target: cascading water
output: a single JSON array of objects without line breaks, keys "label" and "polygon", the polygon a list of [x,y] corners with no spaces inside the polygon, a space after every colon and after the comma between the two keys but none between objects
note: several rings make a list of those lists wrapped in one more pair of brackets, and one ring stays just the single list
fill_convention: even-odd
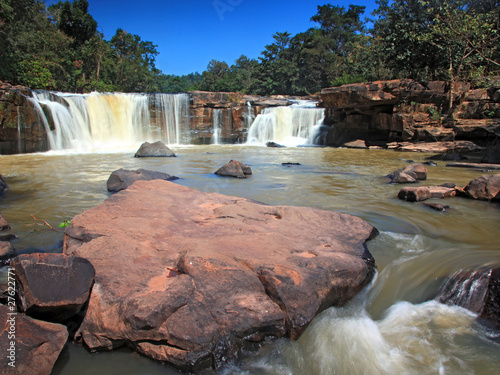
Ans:
[{"label": "cascading water", "polygon": [[247,143],[252,144],[263,144],[267,142],[274,142],[285,145],[291,146],[295,146],[303,144],[314,144],[315,130],[322,125],[324,117],[324,110],[316,107],[314,102],[299,102],[290,106],[267,108],[260,114],[254,120],[248,131]]},{"label": "cascading water", "polygon": [[220,134],[222,127],[223,114],[221,109],[214,109],[212,113],[213,134],[211,143],[217,145],[219,144],[220,140]]},{"label": "cascading water", "polygon": [[32,101],[40,116],[47,132],[49,146],[52,151],[68,150],[76,152],[83,152],[114,149],[128,147],[134,147],[141,142],[161,139],[170,144],[181,143],[181,131],[187,128],[189,107],[187,94],[154,94],[94,93],[80,95],[76,94],[54,93],[34,93]]}]

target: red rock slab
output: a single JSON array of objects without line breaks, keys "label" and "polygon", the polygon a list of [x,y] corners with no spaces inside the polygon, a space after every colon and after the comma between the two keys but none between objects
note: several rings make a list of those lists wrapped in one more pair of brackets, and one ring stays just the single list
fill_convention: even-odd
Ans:
[{"label": "red rock slab", "polygon": [[346,214],[305,207],[271,206],[246,199],[198,191],[166,181],[137,181],[127,189],[116,194],[100,205],[73,218],[65,234],[65,253],[87,258],[96,269],[95,283],[90,299],[87,314],[77,335],[91,349],[111,349],[125,344],[150,357],[171,363],[189,371],[218,366],[241,348],[269,337],[298,337],[316,315],[326,308],[345,304],[370,282],[374,274],[374,261],[364,244],[378,232],[362,219]]}]

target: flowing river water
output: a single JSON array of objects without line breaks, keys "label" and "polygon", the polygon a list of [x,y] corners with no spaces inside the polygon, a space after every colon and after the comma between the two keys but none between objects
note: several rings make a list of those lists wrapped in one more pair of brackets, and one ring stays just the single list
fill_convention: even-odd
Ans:
[{"label": "flowing river water", "polygon": [[[395,198],[402,185],[390,185],[383,176],[407,164],[408,158],[421,163],[428,154],[406,153],[384,150],[362,150],[307,147],[272,148],[253,146],[208,145],[204,146],[171,146],[178,156],[174,158],[133,158],[137,148],[98,153],[46,153],[0,156],[0,170],[10,189],[0,201],[0,211],[19,238],[12,245],[25,251],[60,251],[62,235],[36,219],[44,220],[56,229],[60,223],[102,202],[111,195],[106,190],[106,182],[111,172],[119,168],[134,169],[142,168],[165,172],[181,178],[175,182],[196,189],[250,198],[272,205],[308,206],[349,213],[361,217],[377,228],[381,234],[367,244],[376,261],[378,273],[372,285],[346,307],[331,308],[320,314],[296,342],[284,339],[267,342],[257,353],[246,353],[239,361],[220,370],[219,374],[364,374],[500,374],[500,342],[497,336],[476,323],[473,314],[461,308],[448,306],[434,301],[439,288],[449,276],[458,270],[500,264],[500,208],[499,204],[460,198],[449,198],[438,202],[451,206],[444,212],[434,211],[420,203],[408,203]],[[74,344],[68,344],[55,366],[52,375],[117,374],[176,374],[177,370],[124,350],[93,354]],[[472,179],[486,173],[482,171],[447,167],[443,161],[430,167],[426,186],[451,182],[463,187]],[[233,158],[250,165],[253,171],[251,178],[244,180],[217,177],[213,172]],[[286,166],[281,163],[301,163]]]}]

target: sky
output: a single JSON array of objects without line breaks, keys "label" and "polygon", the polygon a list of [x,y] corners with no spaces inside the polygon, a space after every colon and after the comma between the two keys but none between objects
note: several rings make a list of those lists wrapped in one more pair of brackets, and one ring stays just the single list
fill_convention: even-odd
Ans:
[{"label": "sky", "polygon": [[[366,6],[365,16],[369,16],[376,7],[375,0],[287,0],[144,0],[89,0],[89,12],[98,23],[98,28],[104,35],[106,40],[110,40],[118,28],[140,36],[141,40],[153,42],[159,53],[156,59],[156,67],[166,74],[183,75],[196,72],[202,73],[212,59],[227,62],[230,66],[240,55],[245,55],[249,58],[258,58],[267,45],[273,43],[273,34],[286,31],[293,35],[318,25],[309,19],[316,14],[318,5],[330,4],[347,8],[350,4]],[[54,4],[57,0],[45,0],[46,5]]]}]

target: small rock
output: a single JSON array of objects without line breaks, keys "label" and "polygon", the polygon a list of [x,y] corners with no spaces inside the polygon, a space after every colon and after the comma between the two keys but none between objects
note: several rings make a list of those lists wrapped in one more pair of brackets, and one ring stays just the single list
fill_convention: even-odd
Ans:
[{"label": "small rock", "polygon": [[386,177],[390,179],[390,183],[414,183],[420,180],[427,180],[427,170],[423,164],[412,164],[404,168],[401,168],[397,170],[386,176]]},{"label": "small rock", "polygon": [[267,148],[268,147],[272,147],[277,148],[286,147],[283,145],[279,144],[275,142],[270,141],[266,143]]},{"label": "small rock", "polygon": [[252,171],[250,167],[240,162],[232,159],[229,163],[223,166],[216,171],[215,174],[222,176],[240,178],[247,178],[247,176],[252,175]]},{"label": "small rock", "polygon": [[[62,325],[33,319],[27,316],[11,311],[9,306],[0,305],[0,319],[2,323],[3,329],[0,333],[0,346],[3,352],[0,358],[0,366],[6,374],[32,374],[47,375],[51,374],[54,365],[67,341],[68,335],[66,327]],[[15,332],[15,340],[9,338],[12,328]]]},{"label": "small rock", "polygon": [[33,317],[54,322],[61,322],[74,316],[79,313],[87,301],[94,281],[95,270],[91,263],[83,258],[52,253],[36,253],[19,255],[11,261],[11,266],[14,270],[16,278],[16,287],[21,311]]},{"label": "small rock", "polygon": [[297,166],[302,164],[295,162],[294,162],[286,162],[281,164],[284,166]]},{"label": "small rock", "polygon": [[444,212],[451,207],[447,205],[436,204],[434,203],[423,203],[423,205],[424,205],[435,210],[439,211]]},{"label": "small rock", "polygon": [[4,241],[0,241],[0,260],[6,260],[13,257],[15,255],[15,251],[11,244],[8,242]]},{"label": "small rock", "polygon": [[167,147],[163,141],[158,141],[154,143],[145,142],[141,145],[138,151],[136,152],[135,157],[176,157],[175,153]]},{"label": "small rock", "polygon": [[153,180],[157,179],[170,181],[177,180],[178,177],[169,175],[169,174],[161,172],[145,170],[146,169],[130,170],[119,169],[111,174],[107,182],[107,187],[108,191],[113,192],[117,192],[126,189],[136,181],[141,180]]},{"label": "small rock", "polygon": [[353,141],[343,144],[343,147],[349,148],[360,149],[366,149],[368,148],[364,140],[362,140],[358,139],[358,140]]},{"label": "small rock", "polygon": [[4,179],[2,175],[0,173],[0,196],[8,190],[8,186]]},{"label": "small rock", "polygon": [[0,231],[5,231],[11,229],[9,224],[8,223],[0,213]]},{"label": "small rock", "polygon": [[398,194],[399,199],[411,202],[416,202],[423,201],[429,199],[439,199],[447,197],[452,197],[456,196],[456,192],[455,188],[450,188],[442,186],[421,186],[419,187],[405,187],[400,190]]}]

